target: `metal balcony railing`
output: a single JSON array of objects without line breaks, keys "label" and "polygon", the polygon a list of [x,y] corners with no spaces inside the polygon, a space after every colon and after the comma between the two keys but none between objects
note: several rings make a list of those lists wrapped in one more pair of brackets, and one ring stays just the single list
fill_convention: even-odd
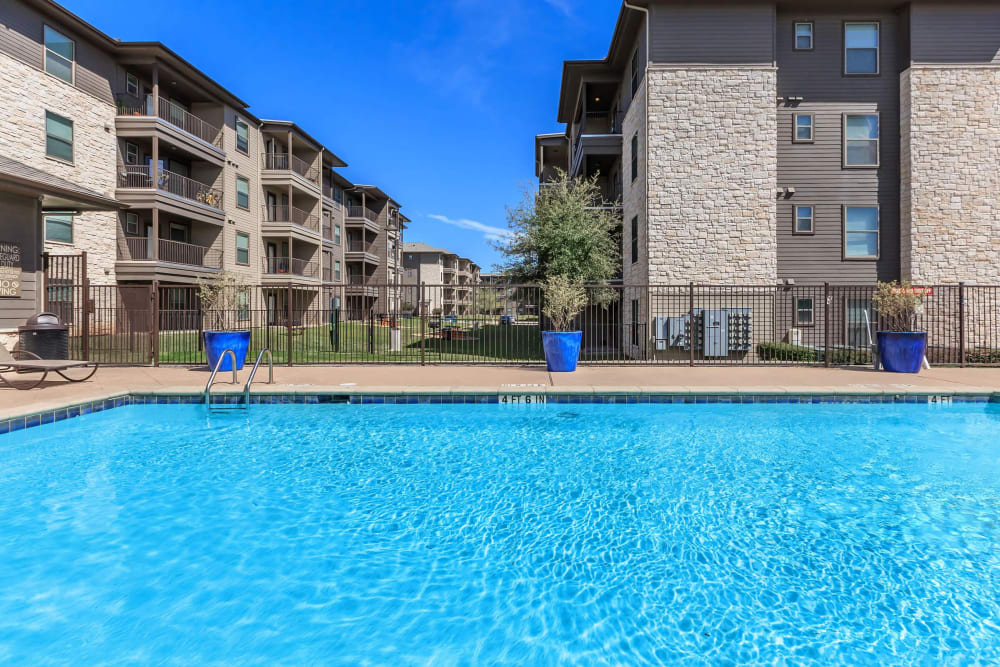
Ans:
[{"label": "metal balcony railing", "polygon": [[117,115],[122,116],[155,116],[165,121],[187,133],[221,149],[223,145],[223,137],[221,129],[207,122],[166,98],[160,97],[156,115],[152,112],[153,103],[151,95],[144,101],[131,95],[118,95],[116,99]]},{"label": "metal balcony railing", "polygon": [[119,170],[118,187],[124,189],[153,189],[169,193],[179,197],[200,203],[218,210],[223,210],[223,194],[222,190],[187,177],[170,171],[161,169],[157,170],[148,165],[120,165]]},{"label": "metal balcony railing", "polygon": [[363,218],[373,222],[378,222],[378,213],[377,213],[366,207],[354,205],[348,206],[347,217],[350,218]]},{"label": "metal balcony railing", "polygon": [[364,252],[374,254],[374,244],[365,242],[365,241],[354,239],[349,239],[347,246],[347,252]]},{"label": "metal balcony railing", "polygon": [[307,228],[315,232],[319,233],[320,229],[320,217],[293,206],[264,204],[263,208],[263,220],[265,223],[270,222],[293,223]]},{"label": "metal balcony railing", "polygon": [[313,183],[319,186],[319,169],[294,155],[290,155],[287,153],[264,153],[262,156],[262,169],[266,171],[281,171],[290,170],[302,176]]},{"label": "metal balcony railing", "polygon": [[285,275],[309,277],[318,277],[318,262],[295,258],[270,256],[265,258],[264,263],[264,272],[268,275]]},{"label": "metal balcony railing", "polygon": [[[157,246],[159,251],[158,261],[177,264],[215,269],[222,269],[222,255],[221,251],[208,247],[163,239],[159,239]],[[125,244],[119,244],[118,253],[118,260],[141,261],[153,261],[152,246],[150,239],[143,237],[124,237]]]}]

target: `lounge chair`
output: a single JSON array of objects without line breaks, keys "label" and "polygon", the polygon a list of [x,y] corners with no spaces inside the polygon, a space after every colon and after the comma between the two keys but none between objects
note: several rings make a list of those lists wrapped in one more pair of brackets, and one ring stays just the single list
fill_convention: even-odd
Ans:
[{"label": "lounge chair", "polygon": [[[25,350],[19,350],[12,353],[0,344],[0,381],[11,388],[25,390],[32,389],[40,385],[46,379],[48,372],[55,372],[68,382],[82,382],[92,377],[98,368],[98,364],[93,362],[65,360],[52,360],[42,359],[35,354]],[[38,381],[15,382],[4,375],[40,374]],[[83,377],[72,377],[62,372],[71,369],[87,369],[92,369]],[[15,355],[23,358],[15,360]]]}]

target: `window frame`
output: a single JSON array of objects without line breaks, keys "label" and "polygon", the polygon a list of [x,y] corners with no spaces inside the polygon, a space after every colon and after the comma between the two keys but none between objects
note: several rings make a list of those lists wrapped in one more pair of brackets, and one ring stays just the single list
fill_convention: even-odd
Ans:
[{"label": "window frame", "polygon": [[[881,167],[881,121],[879,112],[842,112],[842,168],[847,169],[877,169]],[[848,139],[847,132],[847,118],[855,116],[874,116],[876,119],[876,139]],[[865,141],[870,142],[875,141],[875,154],[876,158],[874,164],[852,164],[848,162],[848,141],[860,142]]]},{"label": "window frame", "polygon": [[[880,258],[881,246],[881,216],[880,205],[876,203],[853,203],[842,205],[842,261],[860,261],[865,262],[878,261]],[[846,227],[847,221],[847,212],[849,208],[871,208],[876,210],[876,229],[873,231],[856,231],[848,232]],[[851,234],[870,234],[874,233],[876,236],[876,254],[873,256],[869,255],[863,256],[849,256],[847,253],[847,241],[849,232]]]},{"label": "window frame", "polygon": [[[815,299],[812,297],[793,296],[794,324],[794,328],[807,327],[815,327]],[[804,312],[807,310],[809,313],[809,321],[805,323],[799,321],[799,312]],[[809,302],[809,309],[801,308],[800,304],[805,301]]]},{"label": "window frame", "polygon": [[[125,212],[124,229],[126,236],[130,236],[139,237],[139,230],[140,220],[137,213],[129,212]],[[130,231],[130,224],[133,219],[135,227],[134,231]]]},{"label": "window frame", "polygon": [[[237,151],[245,155],[249,155],[249,140],[250,134],[249,129],[249,124],[245,121],[238,117],[235,120],[235,142]],[[246,128],[246,138],[245,140],[246,146],[245,150],[240,148],[240,133],[239,129],[241,125]]]},{"label": "window frame", "polygon": [[[73,245],[75,238],[75,213],[68,211],[47,211],[44,216],[44,243],[54,243],[64,245]],[[69,226],[69,240],[54,239],[49,237],[49,218],[67,218]],[[66,220],[60,220],[60,222],[67,222]]]},{"label": "window frame", "polygon": [[342,265],[341,260],[335,259],[333,264],[334,276],[334,280],[338,282],[342,280]]},{"label": "window frame", "polygon": [[634,183],[638,177],[638,130],[633,135],[630,142],[631,154],[631,182]]},{"label": "window frame", "polygon": [[[816,210],[816,206],[812,204],[797,204],[793,203],[792,209],[793,213],[793,235],[815,235]],[[811,211],[811,216],[808,218],[810,222],[810,226],[809,230],[805,231],[799,229],[799,220],[807,218],[800,218],[798,209],[808,207]]]},{"label": "window frame", "polygon": [[[796,113],[791,114],[793,115],[793,121],[792,128],[793,132],[792,143],[815,143],[815,114],[811,112],[803,113]],[[801,117],[807,117],[811,120],[809,126],[810,134],[809,139],[802,139],[798,137],[798,128],[799,130],[798,119]]]},{"label": "window frame", "polygon": [[[137,98],[141,98],[141,88],[138,76],[130,72],[125,72],[125,79],[126,93]],[[134,81],[135,87],[135,92],[130,91],[130,84]]]},{"label": "window frame", "polygon": [[342,245],[343,237],[342,226],[338,223],[334,223],[334,236],[333,240],[334,244],[339,246]]},{"label": "window frame", "polygon": [[[799,20],[797,21],[793,21],[793,41],[792,45],[794,51],[804,51],[806,52],[815,50],[815,21],[807,21]],[[798,35],[797,30],[800,25],[809,25],[809,33],[810,47],[798,47]]]},{"label": "window frame", "polygon": [[[235,255],[234,260],[236,265],[243,266],[249,266],[250,262],[250,237],[249,233],[237,231],[235,238]],[[244,250],[246,254],[246,262],[240,262],[240,254],[241,250]],[[246,249],[240,249],[240,239],[246,239]]]},{"label": "window frame", "polygon": [[[45,133],[45,153],[46,157],[66,164],[74,164],[75,152],[75,126],[73,120],[46,109],[45,114],[44,135]],[[70,139],[69,143],[70,151],[70,158],[68,159],[58,155],[54,155],[49,152],[49,140],[50,136],[57,141],[65,143],[64,139],[50,135],[48,127],[50,116],[68,123],[70,128]]]},{"label": "window frame", "polygon": [[[250,180],[238,174],[236,176],[236,190],[235,188],[236,204],[237,208],[244,210],[250,210]],[[246,183],[246,206],[240,204],[240,182]]]},{"label": "window frame", "polygon": [[631,264],[635,265],[638,261],[639,249],[638,226],[638,214],[631,219],[630,228],[631,233],[630,237],[631,241]]},{"label": "window frame", "polygon": [[[841,33],[842,39],[842,76],[849,77],[876,77],[881,75],[881,21],[876,19],[865,20],[861,19],[843,21]],[[848,61],[847,28],[852,25],[874,25],[876,30],[875,65],[875,72],[848,72],[847,65]]]},{"label": "window frame", "polygon": [[[70,38],[61,31],[46,23],[43,23],[42,31],[43,63],[43,71],[47,74],[53,77],[71,85],[75,85],[76,51],[76,41]],[[51,31],[62,37],[72,45],[73,51],[73,56],[70,60],[70,78],[68,81],[62,77],[48,70],[49,48],[47,43],[46,36],[46,31]],[[60,58],[65,58],[63,55],[53,52],[54,55]]]},{"label": "window frame", "polygon": [[[140,151],[138,145],[132,142],[126,141],[125,144],[125,165],[140,165]],[[134,154],[135,156],[134,161],[129,162],[130,149],[134,149]]]},{"label": "window frame", "polygon": [[630,63],[631,87],[631,99],[634,99],[638,91],[640,85],[639,68],[639,47],[637,46],[633,52]]}]

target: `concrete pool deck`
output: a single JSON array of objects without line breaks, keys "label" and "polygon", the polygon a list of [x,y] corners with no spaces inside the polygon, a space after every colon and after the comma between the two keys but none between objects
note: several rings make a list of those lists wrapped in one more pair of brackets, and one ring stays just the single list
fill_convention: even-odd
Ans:
[{"label": "concrete pool deck", "polygon": [[[267,368],[259,370],[253,386],[254,393],[376,393],[580,393],[751,394],[930,394],[939,395],[1000,393],[1000,368],[936,368],[913,375],[892,374],[863,369],[789,367],[581,367],[574,373],[549,373],[543,367],[525,366],[510,367],[442,365],[424,366],[355,365],[349,366],[274,366],[274,385],[267,385]],[[29,392],[0,387],[0,420],[130,393],[159,394],[187,394],[203,392],[210,373],[203,367],[103,367],[87,382],[72,385],[57,378]],[[231,373],[219,373],[213,393],[241,392],[250,371],[249,365],[238,373],[239,385],[229,384]]]}]

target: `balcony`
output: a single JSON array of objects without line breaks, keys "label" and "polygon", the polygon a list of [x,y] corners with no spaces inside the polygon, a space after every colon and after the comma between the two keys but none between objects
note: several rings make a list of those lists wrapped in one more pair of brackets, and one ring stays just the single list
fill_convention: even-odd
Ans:
[{"label": "balcony", "polygon": [[347,212],[347,218],[362,219],[377,223],[379,218],[379,214],[366,207],[354,205],[349,205]]},{"label": "balcony", "polygon": [[320,233],[320,218],[317,216],[297,207],[285,205],[271,205],[269,204],[262,207],[263,213],[263,223],[268,224],[284,224],[296,225],[318,234]]},{"label": "balcony", "polygon": [[318,262],[309,260],[285,257],[275,257],[273,256],[264,258],[264,274],[269,277],[291,277],[312,278],[314,279],[319,277],[319,266]]},{"label": "balcony", "polygon": [[266,172],[289,172],[299,177],[318,191],[320,180],[320,169],[294,155],[286,153],[265,153],[261,155],[263,176],[267,176]]},{"label": "balcony", "polygon": [[345,292],[354,295],[378,296],[379,289],[373,276],[367,276],[360,274],[348,274],[346,281],[346,287]]},{"label": "balcony", "polygon": [[118,95],[116,99],[116,128],[118,137],[147,137],[156,134],[197,158],[206,160],[221,167],[224,163],[223,134],[220,128],[216,127],[171,101],[160,97],[154,114],[154,104],[151,96],[144,101],[130,95]]},{"label": "balcony", "polygon": [[130,280],[166,280],[190,282],[204,276],[221,271],[223,263],[223,254],[221,249],[163,239],[157,239],[158,258],[154,260],[152,251],[153,245],[152,240],[145,237],[130,237],[119,237],[117,256],[116,272],[120,278]]},{"label": "balcony", "polygon": [[149,208],[156,207],[180,215],[207,222],[222,224],[225,215],[222,190],[174,172],[162,169],[155,169],[149,165],[119,165],[118,179],[116,197],[125,203],[137,208]]}]

